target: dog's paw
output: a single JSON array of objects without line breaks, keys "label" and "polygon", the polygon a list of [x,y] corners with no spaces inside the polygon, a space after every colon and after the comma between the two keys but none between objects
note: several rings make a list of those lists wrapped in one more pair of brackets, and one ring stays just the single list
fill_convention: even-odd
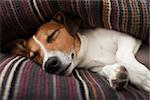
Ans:
[{"label": "dog's paw", "polygon": [[150,92],[150,80],[145,80],[143,84],[143,89],[148,92]]},{"label": "dog's paw", "polygon": [[141,89],[139,90],[144,90],[148,92],[150,92],[150,70],[145,67],[141,66],[140,67],[140,68],[135,69],[137,70],[133,70],[129,71],[129,76],[130,82],[136,86],[137,86],[137,88]]},{"label": "dog's paw", "polygon": [[149,73],[148,73],[143,77],[145,77],[141,83],[141,85],[140,85],[145,91],[150,92],[150,70]]},{"label": "dog's paw", "polygon": [[116,74],[114,78],[113,76],[113,78],[109,80],[110,84],[111,87],[116,90],[120,90],[127,87],[129,79],[128,78],[128,73],[125,67],[123,66],[121,66],[116,69],[115,70],[115,74]]}]

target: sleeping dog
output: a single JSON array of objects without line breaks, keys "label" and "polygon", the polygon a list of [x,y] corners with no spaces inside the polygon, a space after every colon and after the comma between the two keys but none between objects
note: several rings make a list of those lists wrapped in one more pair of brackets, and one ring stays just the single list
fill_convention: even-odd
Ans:
[{"label": "sleeping dog", "polygon": [[66,15],[61,12],[57,12],[54,16],[50,21],[42,25],[38,30],[36,34],[27,41],[22,40],[18,41],[17,45],[12,52],[13,54],[22,55],[30,58],[42,66],[42,69],[48,72],[58,74],[68,75],[76,68],[83,68],[88,69],[94,72],[96,72],[106,77],[109,82],[111,87],[115,89],[120,89],[126,87],[129,81],[137,86],[142,88],[145,90],[150,92],[150,70],[143,64],[136,60],[135,55],[138,51],[141,45],[141,41],[136,39],[135,38],[123,33],[111,30],[100,28],[93,29],[89,30],[78,31],[80,24],[80,19],[75,16],[70,15]]}]

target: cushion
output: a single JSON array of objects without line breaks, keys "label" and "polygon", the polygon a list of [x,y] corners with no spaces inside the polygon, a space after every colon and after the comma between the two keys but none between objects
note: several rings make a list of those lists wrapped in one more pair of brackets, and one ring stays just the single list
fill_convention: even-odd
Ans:
[{"label": "cushion", "polygon": [[108,81],[102,76],[96,73],[94,73],[84,69],[78,69],[74,70],[72,74],[69,76],[61,76],[44,72],[41,67],[30,60],[24,57],[8,55],[0,55],[0,100],[33,100],[39,99],[42,100],[49,100],[47,99],[57,100],[61,99],[62,100],[93,100],[149,100],[149,95],[148,93],[138,89],[133,85],[131,84],[128,85],[127,88],[121,91],[116,91],[111,88],[110,87]]},{"label": "cushion", "polygon": [[50,20],[53,14],[54,14],[58,11],[61,11],[74,14],[80,17],[81,17],[82,21],[83,21],[83,25],[81,25],[81,28],[102,27],[115,30],[124,32],[132,35],[140,39],[145,40],[148,42],[148,38],[149,26],[148,19],[149,7],[148,0],[0,0],[1,8],[0,18],[1,26],[1,31],[0,35],[1,37],[0,39],[1,47],[5,47],[5,45],[13,41],[18,38],[27,38],[35,33],[38,27],[42,24]]}]

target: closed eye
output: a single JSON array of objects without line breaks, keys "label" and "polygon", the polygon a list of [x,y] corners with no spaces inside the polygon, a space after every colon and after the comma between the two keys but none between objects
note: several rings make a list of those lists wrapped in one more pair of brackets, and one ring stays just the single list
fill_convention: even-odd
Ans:
[{"label": "closed eye", "polygon": [[55,36],[58,36],[56,35],[60,32],[59,31],[57,28],[56,30],[52,32],[52,34],[47,37],[47,42],[50,43],[54,40]]}]

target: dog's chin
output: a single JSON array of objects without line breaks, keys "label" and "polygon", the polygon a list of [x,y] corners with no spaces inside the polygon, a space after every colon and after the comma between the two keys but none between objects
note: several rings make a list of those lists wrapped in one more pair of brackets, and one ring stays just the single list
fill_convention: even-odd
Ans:
[{"label": "dog's chin", "polygon": [[75,67],[73,62],[69,64],[68,63],[68,67],[67,65],[64,70],[57,74],[60,74],[58,75],[70,76],[73,71]]},{"label": "dog's chin", "polygon": [[70,76],[73,71],[78,65],[80,60],[76,59],[78,58],[76,57],[70,62],[71,63],[67,65],[69,66],[67,66],[65,71],[62,71],[64,72],[60,74],[62,75],[67,76]]}]

